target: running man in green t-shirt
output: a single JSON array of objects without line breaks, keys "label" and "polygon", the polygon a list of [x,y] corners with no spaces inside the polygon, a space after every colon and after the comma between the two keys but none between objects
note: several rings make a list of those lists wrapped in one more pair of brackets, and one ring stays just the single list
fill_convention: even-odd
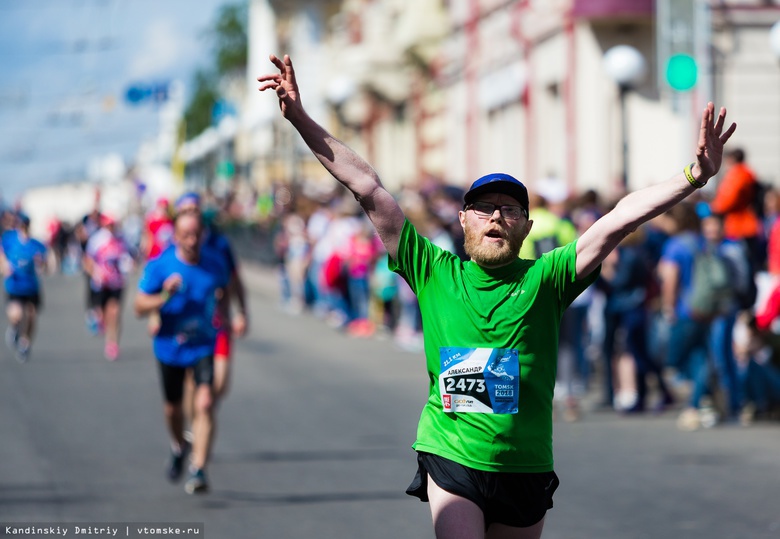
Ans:
[{"label": "running man in green t-shirt", "polygon": [[467,193],[459,217],[465,236],[465,251],[471,259],[465,263],[418,234],[370,165],[321,127],[304,111],[291,60],[269,57],[280,72],[259,76],[260,90],[273,90],[277,95],[283,116],[291,123],[326,169],[351,191],[373,223],[390,257],[389,267],[404,277],[417,296],[423,319],[425,352],[430,394],[423,410],[414,447],[418,454],[418,472],[407,492],[429,502],[437,538],[468,538],[495,537],[525,539],[539,538],[558,480],[553,469],[552,440],[552,400],[557,358],[558,326],[565,308],[597,277],[601,262],[632,230],[686,198],[716,174],[721,165],[723,146],[737,127],[734,123],[724,132],[725,108],[715,117],[712,102],[703,111],[695,162],[667,181],[626,195],[612,211],[597,221],[579,239],[533,260],[520,259],[517,255],[534,222],[528,219],[528,192],[521,182],[506,174],[490,174],[475,181]]}]

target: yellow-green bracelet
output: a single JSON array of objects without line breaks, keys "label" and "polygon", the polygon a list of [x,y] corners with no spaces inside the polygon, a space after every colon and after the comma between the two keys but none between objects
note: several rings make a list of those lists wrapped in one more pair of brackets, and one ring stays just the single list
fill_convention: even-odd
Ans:
[{"label": "yellow-green bracelet", "polygon": [[692,173],[692,168],[696,163],[692,163],[684,168],[684,173],[687,180],[691,185],[698,189],[704,188],[706,184],[699,181],[695,179]]},{"label": "yellow-green bracelet", "polygon": [[170,295],[169,291],[165,290],[162,290],[160,294],[161,297],[163,301],[163,303],[166,303],[170,297]]}]

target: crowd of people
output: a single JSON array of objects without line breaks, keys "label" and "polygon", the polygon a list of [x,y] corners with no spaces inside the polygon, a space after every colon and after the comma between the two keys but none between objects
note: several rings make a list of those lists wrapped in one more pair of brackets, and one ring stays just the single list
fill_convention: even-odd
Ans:
[{"label": "crowd of people", "polygon": [[204,214],[200,193],[189,192],[180,196],[172,206],[166,198],[159,198],[144,217],[140,235],[125,234],[126,228],[112,215],[96,207],[70,228],[60,223],[51,228],[47,246],[30,236],[30,218],[20,211],[4,210],[2,216],[2,245],[0,261],[6,291],[8,325],[4,340],[19,362],[29,361],[36,317],[43,298],[41,274],[47,271],[47,261],[52,260],[56,271],[83,274],[86,292],[85,323],[87,331],[104,339],[104,359],[115,361],[120,358],[121,313],[123,297],[133,271],[140,268],[141,274],[133,305],[136,315],[149,317],[148,328],[163,390],[164,416],[170,437],[171,452],[165,472],[170,481],[177,481],[187,472],[185,491],[191,494],[208,491],[209,486],[206,470],[214,435],[216,406],[226,395],[229,387],[232,338],[245,335],[248,325],[246,298],[236,259],[230,244]]},{"label": "crowd of people", "polygon": [[[750,423],[756,418],[780,418],[780,339],[772,330],[780,331],[780,192],[761,185],[745,163],[742,149],[726,153],[723,179],[715,190],[700,192],[637,228],[605,259],[599,278],[564,311],[560,332],[555,402],[563,420],[577,420],[588,396],[588,405],[632,415],[681,409],[678,423],[681,430],[694,430],[724,422]],[[333,327],[355,337],[393,338],[399,347],[414,352],[422,351],[422,325],[417,298],[403,278],[388,269],[387,253],[364,213],[351,195],[339,191],[313,201],[302,196],[283,210],[274,237],[284,308],[293,315],[308,310]],[[520,250],[520,258],[533,259],[577,239],[615,204],[592,190],[576,195],[562,182],[552,177],[537,181],[538,192],[531,196],[529,217],[535,224]],[[394,195],[410,222],[431,242],[465,260],[463,231],[456,218],[465,193],[441,182],[429,181],[419,189],[405,189]],[[724,281],[716,288],[709,282],[720,267]],[[700,301],[717,297],[717,305],[701,306]]]}]

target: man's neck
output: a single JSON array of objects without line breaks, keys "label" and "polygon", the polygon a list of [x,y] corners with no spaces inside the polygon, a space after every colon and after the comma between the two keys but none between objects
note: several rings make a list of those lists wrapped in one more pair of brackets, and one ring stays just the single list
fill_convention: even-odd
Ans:
[{"label": "man's neck", "polygon": [[180,247],[176,247],[176,254],[177,258],[183,262],[193,265],[198,264],[200,256],[198,252],[191,256],[184,252]]}]

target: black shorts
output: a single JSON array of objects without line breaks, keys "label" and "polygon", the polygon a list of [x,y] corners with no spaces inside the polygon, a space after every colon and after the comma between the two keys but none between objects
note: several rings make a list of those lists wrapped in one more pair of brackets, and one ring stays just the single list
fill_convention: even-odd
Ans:
[{"label": "black shorts", "polygon": [[96,307],[104,308],[110,299],[115,299],[119,302],[121,302],[123,291],[122,289],[113,290],[111,289],[103,289],[99,290],[91,290],[90,304],[93,308]]},{"label": "black shorts", "polygon": [[553,507],[553,495],[560,483],[555,472],[527,473],[487,472],[470,468],[445,458],[425,452],[418,452],[418,470],[406,493],[427,503],[428,475],[443,490],[472,501],[483,511],[486,529],[493,523],[522,528],[533,526],[543,519],[548,509]]},{"label": "black shorts", "polygon": [[211,356],[202,359],[194,365],[187,367],[181,367],[168,365],[158,360],[158,362],[161,378],[162,388],[165,401],[172,404],[181,402],[183,397],[185,375],[188,369],[193,370],[193,377],[196,385],[212,385],[214,376],[213,361],[213,357]]},{"label": "black shorts", "polygon": [[41,306],[41,298],[40,294],[28,295],[18,295],[9,293],[7,296],[7,302],[17,302],[23,304],[31,304],[37,309]]}]

